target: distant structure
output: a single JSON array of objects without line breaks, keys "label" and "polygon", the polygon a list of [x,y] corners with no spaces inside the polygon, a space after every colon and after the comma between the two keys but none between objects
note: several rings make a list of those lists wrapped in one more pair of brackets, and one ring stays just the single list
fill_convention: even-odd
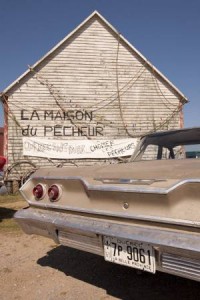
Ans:
[{"label": "distant structure", "polygon": [[200,150],[198,151],[186,151],[186,158],[200,158]]},{"label": "distant structure", "polygon": [[5,128],[6,142],[4,146],[4,153],[9,165],[26,160],[38,167],[68,164],[72,166],[89,165],[96,163],[101,163],[117,161],[119,157],[128,156],[133,151],[135,139],[147,133],[162,130],[179,128],[183,126],[183,116],[182,107],[187,101],[186,97],[112,26],[102,15],[95,11],[82,23],[42,58],[32,66],[21,76],[1,93],[1,100],[4,106],[5,116]]}]

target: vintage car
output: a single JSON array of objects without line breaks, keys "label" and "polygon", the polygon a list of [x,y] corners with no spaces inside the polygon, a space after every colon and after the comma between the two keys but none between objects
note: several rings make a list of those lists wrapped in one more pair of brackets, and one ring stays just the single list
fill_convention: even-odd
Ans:
[{"label": "vintage car", "polygon": [[[184,159],[186,149],[183,145],[200,144],[200,128],[193,128],[154,133],[142,137],[129,162],[99,166],[71,168],[42,168],[36,171],[26,183],[21,187],[21,193],[28,203],[29,207],[19,211],[15,214],[15,218],[25,232],[29,234],[37,234],[51,238],[57,243],[85,251],[104,256],[104,260],[153,273],[160,271],[200,281],[200,159]],[[150,146],[149,153],[145,154]],[[149,160],[155,155],[155,159]]]}]

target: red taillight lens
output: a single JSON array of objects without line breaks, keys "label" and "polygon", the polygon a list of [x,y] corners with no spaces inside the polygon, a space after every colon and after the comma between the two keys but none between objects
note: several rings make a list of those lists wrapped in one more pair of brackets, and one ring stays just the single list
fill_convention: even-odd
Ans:
[{"label": "red taillight lens", "polygon": [[58,201],[61,195],[61,190],[59,186],[57,185],[52,185],[48,190],[48,194],[50,201],[55,202],[53,201]]},{"label": "red taillight lens", "polygon": [[45,189],[43,185],[41,184],[37,184],[33,189],[33,194],[36,199],[39,200],[43,198],[45,194]]}]

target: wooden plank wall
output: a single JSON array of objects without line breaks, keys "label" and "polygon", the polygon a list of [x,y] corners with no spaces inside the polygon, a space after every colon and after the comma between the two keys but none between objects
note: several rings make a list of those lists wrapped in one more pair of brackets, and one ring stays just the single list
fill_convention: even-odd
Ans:
[{"label": "wooden plank wall", "polygon": [[4,150],[3,152],[4,148],[4,128],[1,127],[0,130],[0,156],[3,156],[4,154]]},{"label": "wooden plank wall", "polygon": [[[60,161],[39,158],[23,157],[22,152],[22,136],[33,136],[57,139],[109,139],[131,137],[137,137],[151,131],[180,127],[179,99],[174,90],[146,65],[136,53],[116,35],[98,18],[93,18],[79,30],[34,70],[17,86],[13,89],[8,98],[9,111],[8,128],[8,160],[9,164],[22,159],[27,159],[39,166],[55,165]],[[80,160],[72,162],[67,160],[66,165],[77,165],[99,163],[105,163],[105,160]]]}]

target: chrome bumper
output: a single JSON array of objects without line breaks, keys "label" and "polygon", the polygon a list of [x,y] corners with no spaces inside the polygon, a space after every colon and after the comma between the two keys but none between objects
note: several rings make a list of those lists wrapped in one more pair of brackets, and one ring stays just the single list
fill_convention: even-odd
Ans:
[{"label": "chrome bumper", "polygon": [[102,235],[111,236],[148,243],[153,246],[156,252],[156,270],[184,277],[198,281],[200,281],[200,233],[178,230],[167,229],[162,227],[136,224],[130,223],[130,224],[119,221],[96,217],[77,215],[67,212],[58,212],[33,208],[19,210],[15,215],[16,220],[27,234],[37,234],[51,238],[57,243],[81,250],[100,255],[103,255]]}]

